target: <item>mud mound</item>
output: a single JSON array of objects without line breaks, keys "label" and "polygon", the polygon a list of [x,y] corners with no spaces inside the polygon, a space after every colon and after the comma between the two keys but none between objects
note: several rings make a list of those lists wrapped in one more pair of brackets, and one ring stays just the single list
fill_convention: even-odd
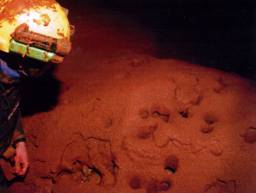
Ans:
[{"label": "mud mound", "polygon": [[[127,193],[158,193],[162,192],[185,193],[255,193],[256,167],[256,90],[255,85],[239,77],[208,68],[201,67],[176,60],[160,60],[147,55],[154,55],[155,37],[141,29],[141,25],[136,25],[119,15],[85,7],[74,11],[73,21],[76,26],[76,35],[73,40],[73,50],[71,54],[56,72],[56,77],[62,85],[57,106],[49,111],[35,114],[25,118],[24,123],[27,133],[31,167],[27,177],[23,183],[14,183],[11,188],[14,193]],[[51,100],[49,88],[39,98]],[[46,104],[57,104],[50,101]]]},{"label": "mud mound", "polygon": [[28,140],[31,159],[31,168],[24,184],[15,184],[11,187],[17,192],[27,191],[45,193],[64,193],[97,192],[112,193],[117,192],[128,193],[132,192],[151,193],[163,192],[184,193],[218,193],[222,192],[235,193],[250,193],[256,191],[254,183],[256,179],[256,136],[256,124],[255,120],[256,112],[256,89],[251,83],[238,77],[211,69],[191,65],[184,62],[173,60],[159,60],[143,55],[130,55],[95,63],[94,71],[84,68],[83,77],[78,68],[74,73],[82,79],[68,78],[68,83],[63,80],[63,87],[59,105],[51,111],[46,113],[41,113],[25,119],[25,125],[28,130]]}]

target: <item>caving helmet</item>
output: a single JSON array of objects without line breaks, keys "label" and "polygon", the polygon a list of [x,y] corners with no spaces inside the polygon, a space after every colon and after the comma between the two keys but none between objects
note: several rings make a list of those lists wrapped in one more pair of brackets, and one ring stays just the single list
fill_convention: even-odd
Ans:
[{"label": "caving helmet", "polygon": [[13,52],[22,55],[23,57],[27,57],[39,60],[45,62],[61,63],[66,55],[70,52],[71,48],[70,35],[71,37],[73,29],[68,20],[68,10],[64,8],[54,0],[0,0],[0,50],[7,53],[11,53]]}]

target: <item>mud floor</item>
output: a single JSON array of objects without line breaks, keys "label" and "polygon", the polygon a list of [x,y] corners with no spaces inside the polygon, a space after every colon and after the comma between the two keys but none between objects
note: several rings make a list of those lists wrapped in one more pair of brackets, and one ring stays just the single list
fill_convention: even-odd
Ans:
[{"label": "mud floor", "polygon": [[185,193],[256,193],[256,88],[251,82],[234,75],[229,74],[216,70],[187,63],[183,61],[158,59],[154,57],[154,37],[149,33],[144,31],[137,24],[120,17],[111,16],[103,10],[87,9],[73,14],[72,20],[76,27],[76,32],[74,39],[73,51],[58,68],[55,74],[57,79],[61,85],[61,91],[58,97],[58,103],[50,110],[43,112],[38,112],[23,119],[27,134],[30,159],[30,170],[24,181],[15,183],[10,187],[14,193],[152,193],[162,192]]}]

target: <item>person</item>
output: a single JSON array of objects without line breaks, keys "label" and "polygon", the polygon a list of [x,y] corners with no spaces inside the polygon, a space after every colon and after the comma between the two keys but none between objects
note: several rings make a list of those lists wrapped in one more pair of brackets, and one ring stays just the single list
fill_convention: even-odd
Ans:
[{"label": "person", "polygon": [[[23,78],[32,76],[36,76],[50,63],[61,63],[66,55],[68,55],[71,49],[71,44],[70,39],[72,35],[73,27],[69,24],[68,17],[68,11],[54,0],[29,0],[10,0],[6,1],[0,1],[0,49],[2,52],[0,55],[0,159],[10,161],[14,163],[14,171],[16,175],[24,176],[28,170],[29,164],[28,155],[26,145],[26,138],[21,124],[20,99],[19,93],[20,89],[20,83]],[[5,192],[7,184],[8,184],[4,173],[0,168],[0,192]],[[31,58],[29,64],[25,58]]]},{"label": "person", "polygon": [[[0,135],[0,155],[4,158],[9,159],[13,158],[15,165],[15,173],[20,176],[25,175],[29,164],[27,151],[26,144],[26,140],[23,129],[21,123],[21,114],[19,109],[20,101],[18,92],[18,84],[20,76],[17,72],[8,67],[6,62],[0,59],[0,126],[1,130]],[[1,186],[0,188],[0,192],[7,192],[3,191],[8,185],[7,181],[5,178],[4,173],[2,169],[0,169],[0,182]],[[10,151],[14,149],[16,151]]]}]

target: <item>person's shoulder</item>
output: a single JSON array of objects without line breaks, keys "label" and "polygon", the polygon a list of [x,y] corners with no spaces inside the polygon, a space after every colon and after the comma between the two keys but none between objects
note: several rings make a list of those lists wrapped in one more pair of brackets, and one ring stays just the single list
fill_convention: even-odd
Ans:
[{"label": "person's shoulder", "polygon": [[0,58],[0,82],[3,83],[7,84],[11,84],[15,83],[19,81],[19,78],[20,76],[18,72],[12,69],[8,66],[7,62]]}]

